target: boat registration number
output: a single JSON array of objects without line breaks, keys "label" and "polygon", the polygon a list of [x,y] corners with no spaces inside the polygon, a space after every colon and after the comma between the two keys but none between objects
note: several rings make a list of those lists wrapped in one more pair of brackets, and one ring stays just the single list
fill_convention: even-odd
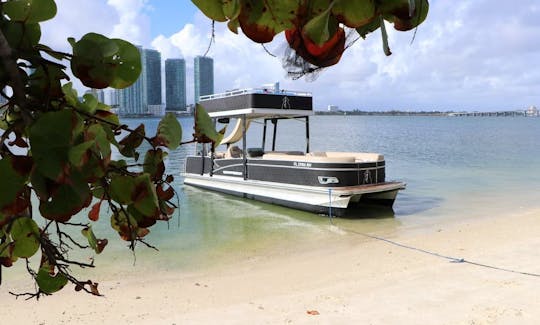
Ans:
[{"label": "boat registration number", "polygon": [[312,165],[311,163],[305,162],[295,162],[294,161],[293,166],[302,167],[311,167]]}]

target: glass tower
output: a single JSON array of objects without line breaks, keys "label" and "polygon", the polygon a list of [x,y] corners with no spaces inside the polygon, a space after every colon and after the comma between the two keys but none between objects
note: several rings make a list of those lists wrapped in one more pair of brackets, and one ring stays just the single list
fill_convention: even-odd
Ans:
[{"label": "glass tower", "polygon": [[119,109],[118,113],[121,115],[140,115],[152,113],[150,108],[154,107],[158,107],[162,104],[161,83],[161,55],[158,51],[150,49],[145,49],[138,47],[141,57],[142,68],[141,73],[137,81],[131,86],[127,88],[116,91],[116,99]]},{"label": "glass tower", "polygon": [[145,49],[145,60],[143,61],[146,68],[146,78],[147,100],[148,105],[162,105],[161,80],[161,54],[157,50],[149,49]]},{"label": "glass tower", "polygon": [[138,47],[141,57],[142,66],[141,73],[137,81],[129,87],[124,89],[121,89],[116,92],[119,109],[118,113],[121,115],[137,115],[146,114],[148,110],[147,105],[148,105],[147,92],[147,82],[146,77],[147,73],[146,56],[146,51],[141,48],[143,47]]},{"label": "glass tower", "polygon": [[214,93],[214,78],[213,59],[209,57],[197,56],[194,60],[194,73],[195,103],[199,103],[199,96],[209,95]]},{"label": "glass tower", "polygon": [[166,110],[171,111],[186,111],[186,64],[184,59],[167,59],[165,62],[165,72],[166,106]]}]

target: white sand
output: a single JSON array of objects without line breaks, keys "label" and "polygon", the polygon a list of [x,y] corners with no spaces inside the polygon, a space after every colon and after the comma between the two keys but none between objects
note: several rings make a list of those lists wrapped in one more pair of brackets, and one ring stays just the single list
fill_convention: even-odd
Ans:
[{"label": "white sand", "polygon": [[[313,242],[311,248],[251,257],[234,264],[196,272],[157,272],[147,275],[141,282],[132,275],[100,283],[100,289],[107,297],[97,298],[68,289],[38,302],[17,300],[7,293],[17,283],[5,283],[0,289],[0,324],[299,324],[538,324],[540,320],[540,278],[481,267],[463,263],[452,263],[448,260],[361,236],[351,234],[330,243]],[[389,239],[442,254],[505,268],[540,274],[540,210],[521,215],[493,217],[474,221],[446,224],[432,230],[408,231]],[[317,311],[320,315],[309,315],[306,311]]]}]

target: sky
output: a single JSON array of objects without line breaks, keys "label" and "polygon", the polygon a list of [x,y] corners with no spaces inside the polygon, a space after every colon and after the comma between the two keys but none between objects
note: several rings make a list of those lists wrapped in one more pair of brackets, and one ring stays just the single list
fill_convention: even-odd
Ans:
[{"label": "sky", "polygon": [[[507,1],[503,0],[469,0],[463,1],[431,0],[428,18],[418,29],[413,41],[414,32],[399,32],[387,25],[392,55],[388,57],[383,54],[380,30],[368,35],[367,39],[358,41],[346,51],[338,64],[322,71],[314,81],[294,80],[287,77],[279,58],[285,52],[286,42],[282,34],[265,47],[278,57],[270,56],[261,45],[254,43],[241,34],[232,34],[223,23],[216,23],[215,40],[208,53],[214,60],[215,93],[231,89],[259,87],[264,84],[279,82],[282,89],[313,92],[315,109],[325,109],[329,105],[336,105],[343,109],[378,110],[397,110],[486,111],[524,109],[532,105],[540,108],[540,0]],[[71,36],[80,39],[85,33],[96,32],[111,37],[119,37],[146,48],[153,48],[162,52],[162,59],[181,57],[187,61],[188,103],[193,103],[193,57],[206,53],[211,37],[211,21],[188,0],[57,0],[58,16],[42,25],[42,43],[64,50],[70,49],[66,39]]]}]

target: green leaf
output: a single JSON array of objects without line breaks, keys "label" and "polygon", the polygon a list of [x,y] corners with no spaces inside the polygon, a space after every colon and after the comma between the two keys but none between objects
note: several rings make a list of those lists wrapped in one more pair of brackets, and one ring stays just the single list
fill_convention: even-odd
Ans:
[{"label": "green leaf", "polygon": [[152,182],[149,174],[145,173],[137,177],[136,182],[135,192],[132,194],[134,207],[142,214],[147,217],[158,217],[160,212],[158,200],[154,185]]},{"label": "green leaf", "polygon": [[132,216],[127,214],[122,210],[116,213],[111,216],[111,227],[118,232],[122,239],[127,241],[136,239],[138,230],[137,221]]},{"label": "green leaf", "polygon": [[71,67],[73,72],[81,81],[85,85],[91,88],[102,89],[107,87],[120,88],[124,88],[129,86],[135,82],[138,78],[142,69],[141,59],[139,50],[135,46],[128,42],[118,39],[110,39],[100,34],[92,33],[88,33],[79,40],[69,39],[73,49],[73,57],[71,61]]},{"label": "green leaf", "polygon": [[32,50],[34,46],[37,46],[41,37],[41,30],[39,24],[35,23],[27,24],[21,22],[9,21],[4,21],[0,23],[1,30],[5,35],[8,42],[13,48],[19,48],[27,50]]},{"label": "green leaf", "polygon": [[110,191],[111,199],[120,204],[124,205],[131,204],[133,201],[132,197],[132,193],[135,187],[135,178],[131,176],[117,175],[111,178],[110,187]]},{"label": "green leaf", "polygon": [[91,140],[90,140],[77,145],[71,148],[69,152],[69,160],[72,165],[79,168],[83,167],[88,160],[87,153],[89,149],[95,145],[95,141]]},{"label": "green leaf", "polygon": [[62,86],[62,92],[64,93],[67,103],[73,107],[76,107],[78,102],[78,96],[77,92],[73,87],[72,82],[69,82]]},{"label": "green leaf", "polygon": [[53,180],[57,180],[63,175],[69,159],[69,153],[73,143],[73,139],[78,138],[82,122],[78,116],[71,110],[67,109],[59,111],[45,113],[38,118],[30,128],[29,136],[32,155],[37,169],[41,174]]},{"label": "green leaf", "polygon": [[241,11],[241,7],[240,0],[222,0],[223,4],[223,12],[226,17],[230,20],[236,20],[239,15]]},{"label": "green leaf", "polygon": [[56,292],[60,290],[67,284],[68,280],[64,275],[59,273],[54,276],[50,275],[50,267],[41,267],[36,277],[36,281],[41,291],[47,294],[51,294]]},{"label": "green leaf", "polygon": [[366,38],[367,34],[368,34],[380,28],[381,24],[381,20],[377,17],[372,21],[371,22],[356,28],[356,30],[360,36],[364,39]]},{"label": "green leaf", "polygon": [[92,94],[84,94],[83,97],[83,101],[77,105],[77,108],[89,114],[94,114],[96,110],[98,105],[98,101],[94,95]]},{"label": "green leaf", "polygon": [[222,0],[192,0],[193,3],[208,17],[213,20],[221,22],[225,22],[227,19],[223,11],[223,7]]},{"label": "green leaf", "polygon": [[50,97],[61,97],[63,94],[63,92],[61,84],[61,80],[68,79],[68,77],[60,66],[48,66],[46,71],[44,67],[40,66],[32,71],[31,75],[29,76],[30,94],[37,98]]},{"label": "green leaf", "polygon": [[2,4],[4,13],[13,21],[19,21],[27,23],[37,23],[51,19],[56,15],[57,9],[56,4],[54,0],[11,0]]},{"label": "green leaf", "polygon": [[86,130],[87,138],[95,140],[96,145],[99,150],[101,154],[101,159],[109,161],[111,156],[111,145],[108,139],[107,134],[103,126],[99,124],[93,124]]},{"label": "green leaf", "polygon": [[112,39],[116,43],[118,48],[118,52],[114,54],[115,72],[114,79],[110,82],[110,87],[118,89],[126,88],[134,83],[138,79],[142,69],[141,59],[139,50],[135,46],[130,43],[120,39]]},{"label": "green leaf", "polygon": [[165,154],[160,148],[155,150],[148,150],[145,156],[144,163],[143,171],[151,176],[153,181],[157,181],[161,180],[165,170],[165,165],[163,161]]},{"label": "green leaf", "polygon": [[334,4],[332,9],[332,13],[336,16],[338,21],[344,24],[348,27],[352,28],[356,28],[366,24],[370,22],[374,19],[376,11],[375,0],[337,0]]},{"label": "green leaf", "polygon": [[195,127],[194,125],[195,132],[194,136],[198,143],[212,143],[219,144],[223,137],[223,133],[217,132],[215,129],[214,124],[212,120],[202,105],[197,104],[195,114]]},{"label": "green leaf", "polygon": [[40,200],[39,212],[47,219],[62,222],[66,222],[70,220],[72,216],[91,204],[92,196],[88,185],[80,173],[75,170],[71,170],[69,180],[69,182],[55,184],[56,188],[51,194],[48,200]]},{"label": "green leaf", "polygon": [[134,157],[136,161],[138,158],[138,153],[136,150],[141,144],[144,139],[145,135],[145,128],[144,124],[140,124],[133,132],[131,132],[118,143],[118,148],[121,154],[127,157]]},{"label": "green leaf", "polygon": [[176,149],[180,145],[182,137],[182,131],[181,126],[176,117],[173,113],[167,113],[162,119],[159,123],[156,136],[151,140],[155,146],[164,146],[172,150]]},{"label": "green leaf", "polygon": [[21,194],[25,188],[25,185],[28,179],[27,175],[19,173],[13,165],[13,161],[11,157],[7,157],[0,160],[0,206],[0,211],[14,204],[16,200]]},{"label": "green leaf", "polygon": [[283,31],[294,27],[294,23],[297,19],[296,15],[300,11],[304,9],[305,4],[301,4],[305,1],[277,0],[266,0],[264,1],[242,1],[242,8],[238,20],[245,35],[255,42],[260,43],[266,43],[271,41],[275,35]]},{"label": "green leaf", "polygon": [[107,239],[97,239],[93,231],[91,226],[89,226],[84,228],[81,232],[87,239],[90,246],[97,254],[100,254],[108,243]]},{"label": "green leaf", "polygon": [[36,253],[40,246],[39,238],[40,236],[40,231],[35,221],[28,217],[17,218],[17,219],[13,221],[11,229],[11,236],[14,243],[14,247],[13,252],[14,255],[23,258],[28,258],[32,256]]},{"label": "green leaf", "polygon": [[[320,46],[326,42],[330,38],[331,34],[329,29],[330,15],[333,6],[329,6],[327,10],[316,16],[311,19],[303,28],[303,33],[307,35],[311,41]],[[334,32],[338,24],[334,24]]]}]

